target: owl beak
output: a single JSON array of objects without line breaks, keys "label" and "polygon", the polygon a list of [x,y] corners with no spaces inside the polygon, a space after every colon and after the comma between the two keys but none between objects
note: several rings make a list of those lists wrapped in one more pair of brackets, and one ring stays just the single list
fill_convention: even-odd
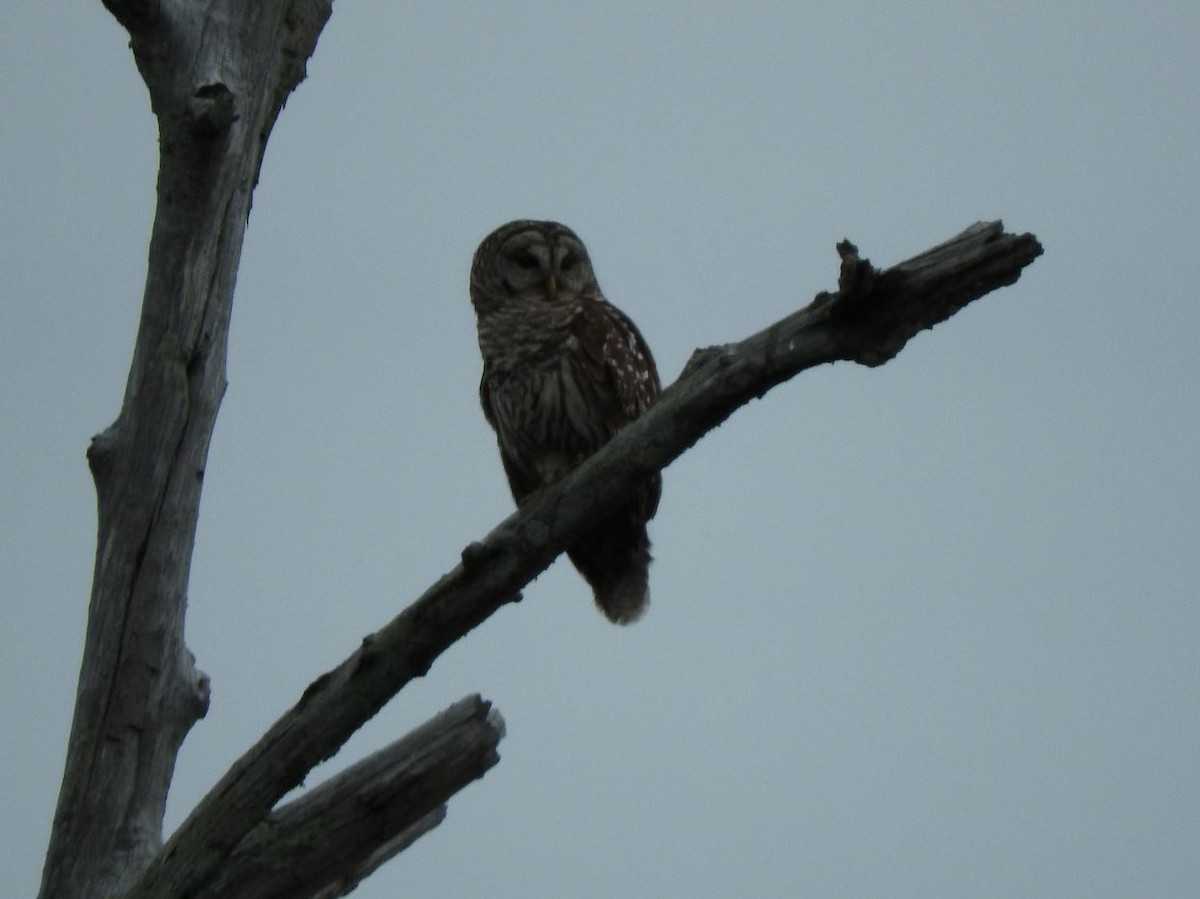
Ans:
[{"label": "owl beak", "polygon": [[554,299],[557,291],[557,282],[554,275],[550,275],[545,282],[545,286],[547,299]]}]

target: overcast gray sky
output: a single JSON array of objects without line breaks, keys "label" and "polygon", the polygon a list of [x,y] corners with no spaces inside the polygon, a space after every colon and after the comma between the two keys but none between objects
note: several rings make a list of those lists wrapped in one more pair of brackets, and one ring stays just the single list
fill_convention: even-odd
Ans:
[{"label": "overcast gray sky", "polygon": [[[499,766],[453,801],[447,821],[360,887],[360,897],[522,897],[1194,897],[1200,889],[1200,477],[1200,297],[1200,8],[1194,2],[806,3],[386,3],[341,1],[271,140],[252,212],[235,302],[227,394],[212,445],[191,584],[187,640],[213,681],[212,709],[183,746],[168,814],[169,829],[310,681],[401,609],[512,507],[491,435],[477,406],[478,353],[465,281],[472,252],[484,233],[511,217],[557,217],[587,241],[605,292],[637,321],[671,381],[694,347],[745,337],[836,283],[836,241],[848,236],[878,265],[894,264],[983,218],[1037,233],[1047,250],[1018,283],[975,304],[875,371],[843,364],[805,374],[743,410],[666,472],[648,617],[627,630],[608,625],[563,560],[399,697],[310,782],[384,744],[469,691],[493,699],[510,725]],[[0,867],[12,896],[36,892],[69,727],[94,550],[94,498],[83,449],[118,413],[136,326],[154,196],[156,130],[125,36],[99,2],[19,3],[0,16],[0,160],[0,487],[0,751],[3,761]]]}]

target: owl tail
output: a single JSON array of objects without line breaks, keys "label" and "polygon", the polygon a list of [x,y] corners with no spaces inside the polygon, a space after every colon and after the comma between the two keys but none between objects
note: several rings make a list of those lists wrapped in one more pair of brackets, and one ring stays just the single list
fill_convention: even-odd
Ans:
[{"label": "owl tail", "polygon": [[593,589],[596,603],[610,621],[619,624],[629,624],[639,619],[649,604],[648,568],[651,560],[650,545],[645,525],[629,511],[615,516],[568,551],[569,558]]}]

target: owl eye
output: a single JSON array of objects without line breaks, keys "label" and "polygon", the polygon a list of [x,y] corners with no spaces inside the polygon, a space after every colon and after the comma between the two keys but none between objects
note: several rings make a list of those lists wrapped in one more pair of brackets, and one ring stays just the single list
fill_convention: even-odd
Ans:
[{"label": "owl eye", "polygon": [[579,258],[576,254],[569,252],[563,256],[560,265],[562,271],[570,271],[578,264]]},{"label": "owl eye", "polygon": [[539,262],[536,256],[527,250],[518,252],[512,256],[512,260],[521,268],[526,269],[534,269],[539,266]]}]

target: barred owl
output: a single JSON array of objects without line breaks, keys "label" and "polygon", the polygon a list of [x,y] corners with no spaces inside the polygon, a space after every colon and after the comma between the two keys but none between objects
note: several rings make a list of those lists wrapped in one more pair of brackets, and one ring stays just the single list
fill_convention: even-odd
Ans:
[{"label": "barred owl", "polygon": [[[557,481],[648,408],[661,388],[651,353],[634,323],[603,297],[584,245],[572,230],[556,222],[520,220],[503,225],[484,239],[475,254],[470,277],[470,295],[476,314],[483,369],[480,391],[484,415],[496,433],[502,461],[513,497],[519,505],[542,487]],[[642,482],[624,504],[567,550],[569,558],[592,587],[597,605],[611,621],[624,624],[640,618],[648,602],[648,569],[651,558],[646,523],[656,512],[661,490],[660,474]]]}]

